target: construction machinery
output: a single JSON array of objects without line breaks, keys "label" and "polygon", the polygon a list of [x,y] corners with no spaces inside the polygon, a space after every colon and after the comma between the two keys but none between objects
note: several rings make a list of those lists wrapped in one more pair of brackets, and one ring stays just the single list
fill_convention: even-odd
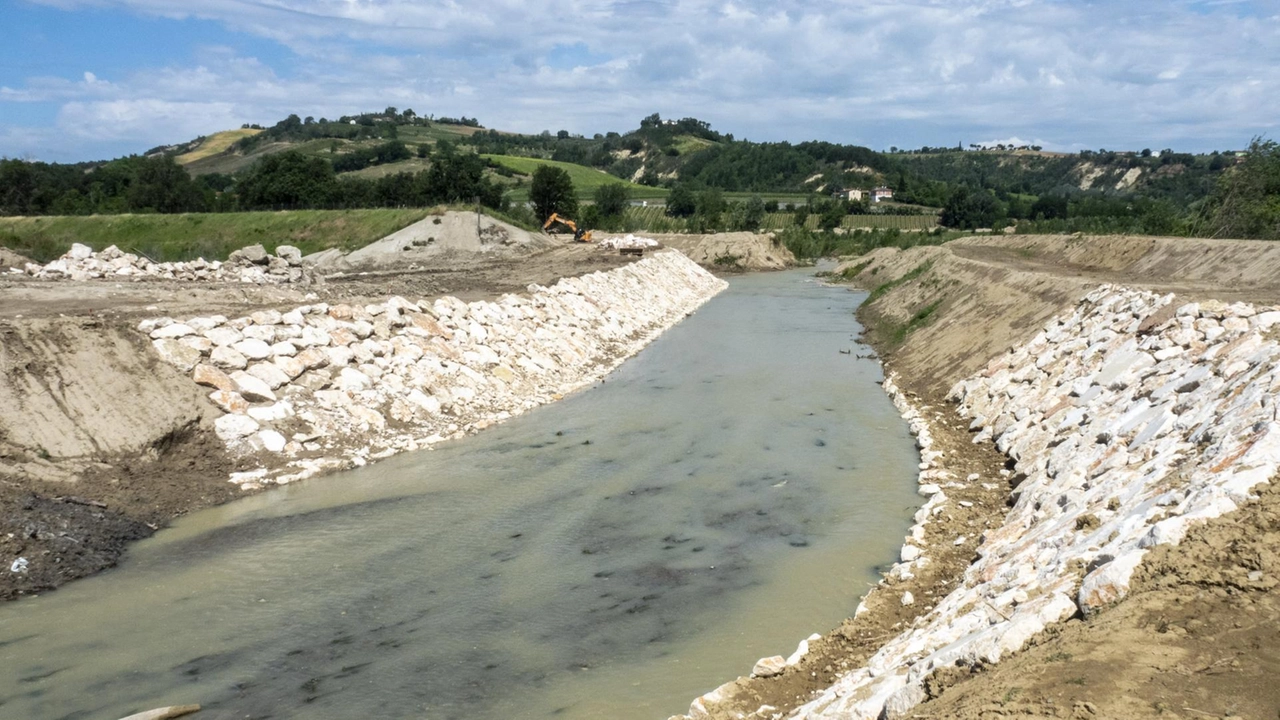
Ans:
[{"label": "construction machinery", "polygon": [[556,213],[552,213],[543,226],[543,231],[547,232],[552,226],[557,224],[569,229],[573,234],[574,242],[591,242],[592,236],[592,231],[588,230],[580,229],[574,221],[560,216]]}]

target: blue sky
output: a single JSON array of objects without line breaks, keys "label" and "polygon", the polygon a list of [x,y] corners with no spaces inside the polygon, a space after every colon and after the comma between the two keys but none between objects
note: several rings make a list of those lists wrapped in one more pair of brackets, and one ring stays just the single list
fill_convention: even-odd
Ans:
[{"label": "blue sky", "polygon": [[488,127],[525,132],[565,129],[582,134],[633,129],[648,113],[705,119],[718,129],[755,140],[829,140],[884,148],[1015,141],[1064,150],[1085,148],[1211,150],[1243,147],[1256,134],[1275,138],[1280,120],[1280,0],[1111,0],[943,0],[885,1],[537,0],[0,0],[0,156],[65,161],[109,158],[251,122],[270,124],[290,113],[332,117],[391,106],[424,114],[477,116]]}]

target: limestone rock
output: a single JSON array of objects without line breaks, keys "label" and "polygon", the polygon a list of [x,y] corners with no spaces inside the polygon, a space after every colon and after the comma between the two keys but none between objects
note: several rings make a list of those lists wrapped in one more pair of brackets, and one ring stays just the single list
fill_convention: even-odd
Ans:
[{"label": "limestone rock", "polygon": [[247,369],[248,374],[261,380],[272,390],[274,390],[287,383],[292,379],[288,374],[277,365],[272,363],[258,363],[249,366]]},{"label": "limestone rock", "polygon": [[772,677],[781,674],[786,668],[786,660],[781,656],[772,656],[758,660],[753,669],[751,674],[755,677]]},{"label": "limestone rock", "polygon": [[261,379],[242,370],[232,372],[231,377],[236,383],[242,396],[252,402],[275,402],[277,398],[269,384]]},{"label": "limestone rock", "polygon": [[225,326],[219,326],[203,332],[203,336],[210,340],[216,346],[229,346],[244,340],[243,334],[231,327]]},{"label": "limestone rock", "polygon": [[258,431],[260,425],[248,416],[240,414],[229,414],[219,417],[214,423],[216,435],[225,442],[235,441],[248,436]]},{"label": "limestone rock", "polygon": [[278,432],[269,429],[260,431],[257,436],[265,449],[271,452],[278,453],[282,451],[287,443],[286,438]]},{"label": "limestone rock", "polygon": [[245,413],[249,408],[249,403],[237,392],[220,390],[216,390],[208,395],[211,401],[226,413]]},{"label": "limestone rock", "polygon": [[193,378],[196,383],[227,392],[236,392],[238,388],[237,384],[226,373],[211,365],[201,363],[195,366],[193,373]]},{"label": "limestone rock", "polygon": [[248,338],[232,345],[231,348],[238,352],[250,360],[263,360],[271,356],[270,344],[262,340],[254,338]]},{"label": "limestone rock", "polygon": [[195,366],[202,358],[202,354],[197,350],[186,345],[175,339],[169,338],[152,340],[153,346],[163,360],[175,366],[184,372],[191,372]]},{"label": "limestone rock", "polygon": [[233,369],[243,369],[247,366],[248,360],[244,355],[227,346],[215,346],[211,352],[210,359],[213,364],[219,367]]}]

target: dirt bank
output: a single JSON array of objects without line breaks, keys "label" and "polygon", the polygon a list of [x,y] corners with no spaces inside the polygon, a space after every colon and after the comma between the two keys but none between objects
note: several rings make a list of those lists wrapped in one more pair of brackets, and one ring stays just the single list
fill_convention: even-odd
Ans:
[{"label": "dirt bank", "polygon": [[[1072,619],[1038,640],[1042,644],[988,669],[982,665],[936,675],[927,689],[930,700],[908,712],[923,717],[1043,716],[1048,717],[1219,717],[1234,713],[1249,717],[1275,717],[1280,704],[1272,691],[1254,691],[1247,702],[1235,698],[1256,678],[1280,675],[1280,657],[1267,649],[1279,623],[1274,581],[1277,541],[1273,489],[1258,503],[1204,525],[1189,535],[1189,545],[1162,548],[1148,556],[1130,598],[1086,621]],[[1050,319],[1105,281],[1179,294],[1180,301],[1219,298],[1266,303],[1280,302],[1280,254],[1272,243],[1114,237],[1010,237],[971,238],[940,247],[877,251],[846,264],[862,286],[877,292],[860,313],[872,341],[930,423],[937,446],[945,455],[938,463],[958,478],[971,471],[986,477],[1007,460],[988,443],[973,444],[969,424],[944,397],[951,385],[985,367],[990,359],[1029,339]],[[930,597],[947,592],[973,560],[972,552],[948,553],[946,547],[976,528],[1002,525],[1017,475],[1004,479],[989,497],[952,494],[976,489],[947,489],[948,497],[973,503],[960,528],[950,520],[933,526],[925,538],[932,564],[907,585],[889,577],[866,601],[866,610],[812,646],[811,655],[774,678],[742,678],[695,702],[690,717],[785,717],[850,669],[860,667],[881,644],[918,621],[931,607]],[[908,589],[917,601],[906,606],[900,599]]]},{"label": "dirt bank", "polygon": [[633,260],[587,246],[562,244],[517,259],[460,254],[426,268],[344,276],[313,287],[165,281],[50,281],[0,274],[0,423],[0,558],[28,558],[27,572],[10,572],[9,561],[0,570],[0,597],[9,598],[46,589],[114,565],[129,541],[145,536],[177,516],[242,494],[226,477],[239,468],[212,431],[212,419],[220,414],[187,375],[156,358],[148,339],[136,329],[140,320],[164,314],[179,316],[220,313],[233,317],[266,308],[284,309],[312,302],[359,304],[398,295],[429,298],[451,295],[470,301],[524,291],[530,283],[550,285],[563,278],[617,267]]}]

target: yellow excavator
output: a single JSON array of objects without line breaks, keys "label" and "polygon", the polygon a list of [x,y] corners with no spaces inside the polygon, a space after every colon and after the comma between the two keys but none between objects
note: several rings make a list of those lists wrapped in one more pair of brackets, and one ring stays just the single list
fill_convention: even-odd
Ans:
[{"label": "yellow excavator", "polygon": [[592,236],[592,231],[588,230],[580,229],[574,221],[560,216],[554,212],[546,221],[543,226],[543,231],[546,232],[554,225],[558,224],[570,230],[573,234],[574,242],[591,242]]}]

